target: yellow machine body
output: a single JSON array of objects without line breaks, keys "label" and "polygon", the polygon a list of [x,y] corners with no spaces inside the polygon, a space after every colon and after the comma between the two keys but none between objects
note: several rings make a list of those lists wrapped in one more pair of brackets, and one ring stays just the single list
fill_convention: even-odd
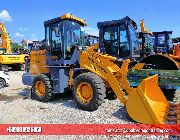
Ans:
[{"label": "yellow machine body", "polygon": [[31,62],[30,60],[30,71],[31,75],[37,75],[43,73],[49,73],[49,69],[47,68],[46,67],[46,59],[47,59],[46,57],[45,50],[39,50],[37,51],[31,51],[30,58]]},{"label": "yellow machine body", "polygon": [[26,56],[28,55],[20,54],[22,55],[10,54],[0,54],[0,64],[24,64],[25,62],[25,56]]},{"label": "yellow machine body", "polygon": [[146,29],[144,24],[144,20],[140,20],[141,33],[142,32],[148,34],[152,36],[153,34],[150,30]]},{"label": "yellow machine body", "polygon": [[143,80],[137,88],[132,93],[128,95],[128,99],[126,104],[126,108],[128,113],[132,118],[138,122],[149,124],[159,124],[166,123],[167,112],[168,112],[170,106],[168,102],[160,89],[157,82],[158,82],[158,75],[155,75],[153,76]]}]

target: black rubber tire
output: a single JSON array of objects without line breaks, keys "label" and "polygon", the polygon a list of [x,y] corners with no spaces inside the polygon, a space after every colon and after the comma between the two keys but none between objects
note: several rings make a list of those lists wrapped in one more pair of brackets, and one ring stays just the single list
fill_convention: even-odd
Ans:
[{"label": "black rubber tire", "polygon": [[2,78],[0,78],[0,89],[5,87],[6,85],[6,83],[4,79]]},{"label": "black rubber tire", "polygon": [[[99,106],[103,103],[106,96],[106,90],[105,85],[103,81],[98,75],[88,72],[89,73],[85,73],[81,74],[75,78],[75,82],[73,88],[73,96],[76,102],[78,107],[84,110],[90,111],[97,110]],[[91,86],[93,90],[93,95],[92,99],[88,102],[86,103],[82,101],[79,97],[77,93],[77,89],[78,85],[82,82],[86,82],[91,85]]]},{"label": "black rubber tire", "polygon": [[[51,101],[54,97],[53,91],[52,88],[52,82],[48,76],[44,74],[39,74],[41,75],[36,76],[33,81],[32,86],[32,93],[31,93],[33,98],[39,101],[46,102],[47,102]],[[45,92],[44,96],[39,96],[36,92],[35,86],[37,81],[42,81],[44,83],[45,87]]]},{"label": "black rubber tire", "polygon": [[[155,68],[153,69],[171,70],[178,70],[178,68],[176,64],[169,58],[165,56],[161,55],[157,55],[159,54],[155,55],[152,55],[142,59],[140,62],[143,63],[147,64],[151,64],[155,65]],[[168,100],[173,100],[173,99],[175,95],[176,89],[169,89],[161,88],[161,89],[163,92],[165,96]],[[147,68],[142,68],[145,69]]]}]

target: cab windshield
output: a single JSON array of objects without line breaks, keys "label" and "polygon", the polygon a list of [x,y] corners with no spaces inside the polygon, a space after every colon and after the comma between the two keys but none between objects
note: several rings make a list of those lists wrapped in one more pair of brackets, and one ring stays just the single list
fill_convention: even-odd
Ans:
[{"label": "cab windshield", "polygon": [[165,39],[165,34],[159,34],[158,37],[158,46],[161,47],[165,47],[165,42],[166,44]]},{"label": "cab windshield", "polygon": [[79,24],[73,21],[65,20],[64,22],[63,20],[64,28],[64,33],[63,31],[64,35],[64,58],[66,59],[70,59],[72,55],[72,53],[73,53],[76,46],[82,46],[82,48],[85,44],[85,35],[84,28]]},{"label": "cab windshield", "polygon": [[139,57],[140,55],[140,49],[138,39],[138,32],[137,31],[133,26],[129,25],[129,29],[131,37],[132,45],[132,57]]},{"label": "cab windshield", "polygon": [[130,46],[128,34],[127,28],[126,28],[125,24],[121,24],[120,27],[120,46],[119,53],[119,57],[122,58],[130,56]]},{"label": "cab windshield", "polygon": [[63,20],[58,23],[56,23],[46,27],[46,42],[47,50],[49,47],[49,49],[54,56],[58,56],[58,60],[59,59],[63,57],[66,60],[70,60],[74,51],[77,45],[78,46],[84,46],[84,42],[85,38],[84,32],[84,28],[78,23],[74,21],[67,20]]},{"label": "cab windshield", "polygon": [[152,36],[148,34],[144,34],[145,39],[145,43],[146,47],[152,51],[153,49],[152,40]]},{"label": "cab windshield", "polygon": [[118,26],[108,26],[104,28],[104,38],[103,36],[105,48],[106,53],[116,57],[120,57],[118,55],[119,46],[118,41],[119,41],[118,36]]},{"label": "cab windshield", "polygon": [[62,23],[64,23],[64,50],[69,50],[73,48],[75,46],[81,46],[85,43],[83,42],[84,40],[84,28],[80,25],[77,23],[73,21],[66,20]]}]

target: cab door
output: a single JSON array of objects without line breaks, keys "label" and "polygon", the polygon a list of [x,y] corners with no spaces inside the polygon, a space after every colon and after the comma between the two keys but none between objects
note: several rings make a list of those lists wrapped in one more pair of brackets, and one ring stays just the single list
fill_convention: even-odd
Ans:
[{"label": "cab door", "polygon": [[105,50],[105,54],[106,53],[110,55],[118,58],[119,56],[119,43],[120,45],[119,40],[119,26],[117,25],[113,25],[115,26],[108,26],[104,28],[103,41],[104,46]]}]

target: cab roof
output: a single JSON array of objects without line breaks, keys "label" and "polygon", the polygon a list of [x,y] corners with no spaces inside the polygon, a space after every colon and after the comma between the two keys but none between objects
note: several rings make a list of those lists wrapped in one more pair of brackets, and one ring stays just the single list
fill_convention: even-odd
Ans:
[{"label": "cab roof", "polygon": [[159,32],[153,32],[153,35],[158,34],[172,34],[173,31],[163,31]]},{"label": "cab roof", "polygon": [[138,29],[137,28],[137,25],[134,20],[133,20],[129,17],[127,16],[123,18],[118,20],[113,20],[109,21],[99,22],[97,24],[98,28],[106,26],[110,26],[120,24],[127,23],[128,22],[132,24],[134,28]]},{"label": "cab roof", "polygon": [[78,23],[82,26],[86,26],[87,24],[85,20],[77,17],[69,13],[65,14],[59,17],[49,20],[44,22],[44,25],[47,26],[61,21],[65,20],[69,20],[74,21]]}]

